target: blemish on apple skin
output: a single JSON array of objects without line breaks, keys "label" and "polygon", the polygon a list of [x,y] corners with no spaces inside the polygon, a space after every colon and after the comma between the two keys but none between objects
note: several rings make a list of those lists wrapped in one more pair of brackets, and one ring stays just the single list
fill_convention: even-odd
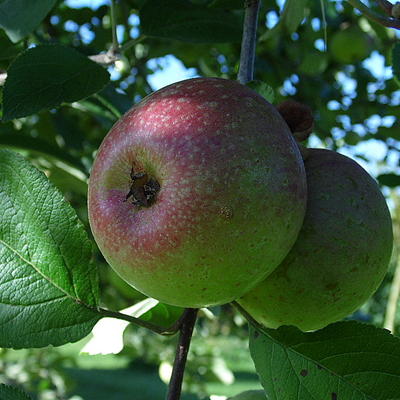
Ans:
[{"label": "blemish on apple skin", "polygon": [[336,282],[334,283],[330,283],[326,285],[325,286],[326,289],[329,290],[334,290],[338,287],[338,283]]},{"label": "blemish on apple skin", "polygon": [[229,206],[225,206],[220,208],[220,215],[226,219],[228,219],[228,220],[233,218],[233,212],[232,208],[228,207]]}]

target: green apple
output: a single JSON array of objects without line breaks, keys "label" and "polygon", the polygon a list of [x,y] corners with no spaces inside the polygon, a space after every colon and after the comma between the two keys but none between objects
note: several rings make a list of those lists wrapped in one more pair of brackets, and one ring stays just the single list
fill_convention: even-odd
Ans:
[{"label": "green apple", "polygon": [[172,305],[194,308],[226,303],[240,297],[274,270],[288,253],[298,234],[304,217],[306,201],[306,186],[304,166],[299,151],[287,125],[277,110],[257,93],[235,81],[215,78],[196,78],[171,85],[148,96],[121,118],[105,138],[97,154],[90,177],[88,203],[90,225],[95,239],[106,260],[123,279],[146,295]]},{"label": "green apple", "polygon": [[307,149],[308,156],[305,161],[308,189],[307,210],[303,225],[296,242],[286,258],[277,269],[262,282],[240,299],[238,303],[259,322],[267,327],[276,328],[282,325],[293,325],[305,331],[319,329],[352,313],[364,303],[379,286],[387,270],[392,250],[393,239],[391,218],[385,200],[376,183],[363,168],[350,158],[329,150],[315,149]]}]

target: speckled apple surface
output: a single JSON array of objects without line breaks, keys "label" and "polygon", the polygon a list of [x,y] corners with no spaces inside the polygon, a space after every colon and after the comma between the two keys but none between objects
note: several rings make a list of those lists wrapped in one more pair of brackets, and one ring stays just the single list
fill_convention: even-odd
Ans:
[{"label": "speckled apple surface", "polygon": [[[295,241],[304,217],[306,198],[306,186],[304,166],[297,147],[284,120],[270,104],[252,90],[234,81],[215,78],[196,78],[168,86],[147,97],[125,114],[104,139],[96,157],[90,177],[88,202],[90,225],[96,241],[105,258],[120,276],[142,293],[166,303],[186,307],[199,307],[226,303],[242,295],[268,275],[283,259]],[[158,181],[160,188],[154,203],[149,207],[137,207],[130,200],[124,201],[131,185],[130,170],[143,171]]]},{"label": "speckled apple surface", "polygon": [[315,149],[308,149],[308,157],[305,162],[308,187],[308,204],[303,226],[293,247],[283,262],[273,273],[237,302],[258,321],[268,327],[274,328],[284,325],[294,325],[305,331],[318,329],[343,318],[357,309],[370,297],[380,284],[387,270],[392,250],[393,239],[391,218],[385,200],[376,183],[361,166],[349,158],[329,150]]}]

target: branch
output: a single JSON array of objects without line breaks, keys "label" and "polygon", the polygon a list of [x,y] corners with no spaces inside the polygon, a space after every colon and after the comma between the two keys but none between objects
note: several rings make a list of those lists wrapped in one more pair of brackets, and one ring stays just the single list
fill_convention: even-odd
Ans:
[{"label": "branch", "polygon": [[382,9],[389,15],[391,16],[392,8],[393,8],[393,4],[387,0],[377,0],[377,2]]},{"label": "branch", "polygon": [[[373,11],[363,3],[359,0],[346,0],[350,5],[357,9],[366,17],[386,27],[394,28],[396,29],[400,29],[400,19],[391,17],[385,17]],[[381,2],[379,3],[385,7],[387,6],[386,2]]]},{"label": "branch", "polygon": [[240,63],[238,75],[238,81],[243,84],[245,84],[253,79],[256,41],[257,23],[260,4],[260,0],[245,0],[245,13],[241,48]]},{"label": "branch", "polygon": [[197,316],[198,309],[192,309],[188,308],[185,312],[180,329],[179,341],[177,346],[175,359],[166,400],[179,400],[181,392],[185,366],[190,345],[192,335]]}]

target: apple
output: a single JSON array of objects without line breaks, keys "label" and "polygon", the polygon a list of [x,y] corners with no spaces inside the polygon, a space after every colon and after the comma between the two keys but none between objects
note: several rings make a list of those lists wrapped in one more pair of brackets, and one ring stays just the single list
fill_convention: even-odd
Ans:
[{"label": "apple", "polygon": [[226,400],[267,400],[267,398],[264,391],[262,390],[249,390],[241,393],[233,397],[230,397]]},{"label": "apple", "polygon": [[305,331],[319,329],[350,314],[362,305],[379,286],[387,270],[392,250],[393,239],[391,218],[385,200],[376,183],[361,166],[348,157],[329,150],[315,149],[307,149],[305,164],[308,188],[307,209],[303,225],[296,242],[287,256],[275,271],[237,302],[260,323],[270,328],[276,328],[282,325],[293,325]]},{"label": "apple", "polygon": [[172,305],[195,308],[226,303],[238,298],[263,279],[277,267],[291,248],[298,234],[304,217],[306,200],[306,186],[304,166],[299,151],[287,125],[275,108],[254,91],[235,81],[216,78],[195,78],[170,85],[148,96],[124,115],[114,126],[101,144],[92,168],[89,184],[88,207],[91,229],[99,248],[110,265],[124,280],[146,295]]}]

